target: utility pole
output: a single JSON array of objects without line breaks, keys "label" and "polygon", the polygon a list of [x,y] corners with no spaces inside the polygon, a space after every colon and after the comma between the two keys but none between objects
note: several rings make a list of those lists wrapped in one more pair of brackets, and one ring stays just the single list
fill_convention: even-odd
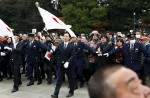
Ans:
[{"label": "utility pole", "polygon": [[135,26],[136,22],[135,17],[136,13],[134,11],[133,16],[133,32],[131,33],[135,33]]}]

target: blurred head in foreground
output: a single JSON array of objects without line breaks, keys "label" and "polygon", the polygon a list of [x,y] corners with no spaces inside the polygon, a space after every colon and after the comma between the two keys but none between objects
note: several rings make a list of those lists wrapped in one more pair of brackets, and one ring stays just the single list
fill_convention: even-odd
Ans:
[{"label": "blurred head in foreground", "polygon": [[150,98],[150,89],[147,87],[141,84],[141,81],[136,74],[136,73],[131,70],[126,68],[119,65],[111,65],[113,66],[102,68],[104,69],[99,70],[93,75],[89,81],[88,85],[88,89],[90,98]]}]

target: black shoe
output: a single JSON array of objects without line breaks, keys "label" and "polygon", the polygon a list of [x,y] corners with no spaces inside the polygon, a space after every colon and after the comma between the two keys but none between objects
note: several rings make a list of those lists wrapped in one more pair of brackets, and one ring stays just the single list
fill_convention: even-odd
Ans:
[{"label": "black shoe", "polygon": [[73,93],[67,93],[69,94],[65,97],[70,97],[74,95]]},{"label": "black shoe", "polygon": [[37,85],[38,85],[42,84],[42,80],[38,80]]},{"label": "black shoe", "polygon": [[20,80],[19,85],[22,85],[22,82]]},{"label": "black shoe", "polygon": [[26,78],[28,76],[26,72],[25,75]]},{"label": "black shoe", "polygon": [[1,81],[4,79],[1,77],[0,80]]},{"label": "black shoe", "polygon": [[12,79],[12,76],[8,76],[10,77],[7,77],[7,81],[8,80]]},{"label": "black shoe", "polygon": [[52,96],[51,94],[51,98],[58,98],[58,96],[53,94]]},{"label": "black shoe", "polygon": [[13,87],[13,90],[11,92],[13,93],[18,91],[18,87]]},{"label": "black shoe", "polygon": [[21,74],[25,74],[25,71],[22,71]]},{"label": "black shoe", "polygon": [[78,86],[76,86],[78,85],[74,86],[74,90],[78,89]]},{"label": "black shoe", "polygon": [[42,76],[42,79],[45,79],[45,76]]},{"label": "black shoe", "polygon": [[26,85],[29,86],[34,85],[34,83],[35,82],[31,81]]},{"label": "black shoe", "polygon": [[81,82],[80,87],[83,88],[84,86],[84,82]]},{"label": "black shoe", "polygon": [[3,78],[7,78],[7,75],[3,75]]},{"label": "black shoe", "polygon": [[49,80],[47,82],[48,85],[52,84],[52,82],[53,81]]},{"label": "black shoe", "polygon": [[37,78],[34,78],[34,81],[37,81]]}]

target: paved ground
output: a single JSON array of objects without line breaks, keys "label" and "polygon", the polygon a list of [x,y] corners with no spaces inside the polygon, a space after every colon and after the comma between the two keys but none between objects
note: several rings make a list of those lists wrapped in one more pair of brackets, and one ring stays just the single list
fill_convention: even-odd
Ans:
[{"label": "paved ground", "polygon": [[[28,87],[26,86],[28,82],[29,81],[25,78],[22,79],[23,84],[19,87],[19,91],[14,93],[11,93],[12,88],[13,84],[13,81],[12,80],[8,80],[4,79],[1,83],[0,81],[0,98],[51,98],[51,93],[52,95],[54,90],[55,84],[55,80],[53,80],[53,82],[51,85],[47,85],[46,80],[43,80],[43,83],[40,85],[36,85],[37,81],[33,86]],[[74,95],[74,96],[70,98],[89,98],[88,95],[87,91],[87,87],[83,87],[85,88],[78,88],[78,90],[75,90]],[[59,98],[67,98],[64,96],[66,96],[69,90],[68,89],[68,82],[65,82],[62,87],[60,91]]]}]

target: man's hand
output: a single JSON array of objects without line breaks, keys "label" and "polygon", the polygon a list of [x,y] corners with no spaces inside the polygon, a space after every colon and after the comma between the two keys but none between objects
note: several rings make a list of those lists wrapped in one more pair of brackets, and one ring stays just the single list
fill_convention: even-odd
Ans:
[{"label": "man's hand", "polygon": [[67,62],[64,64],[64,68],[68,68],[69,64],[69,62]]},{"label": "man's hand", "polygon": [[1,52],[1,56],[4,56],[7,55],[3,52]]},{"label": "man's hand", "polygon": [[110,54],[107,53],[103,54],[104,56],[109,57],[109,55]]},{"label": "man's hand", "polygon": [[97,55],[99,56],[103,56],[102,53],[98,53]]},{"label": "man's hand", "polygon": [[101,52],[97,51],[96,50],[96,54],[99,56],[103,56]]},{"label": "man's hand", "polygon": [[6,46],[3,48],[11,51],[12,51],[12,48]]}]

